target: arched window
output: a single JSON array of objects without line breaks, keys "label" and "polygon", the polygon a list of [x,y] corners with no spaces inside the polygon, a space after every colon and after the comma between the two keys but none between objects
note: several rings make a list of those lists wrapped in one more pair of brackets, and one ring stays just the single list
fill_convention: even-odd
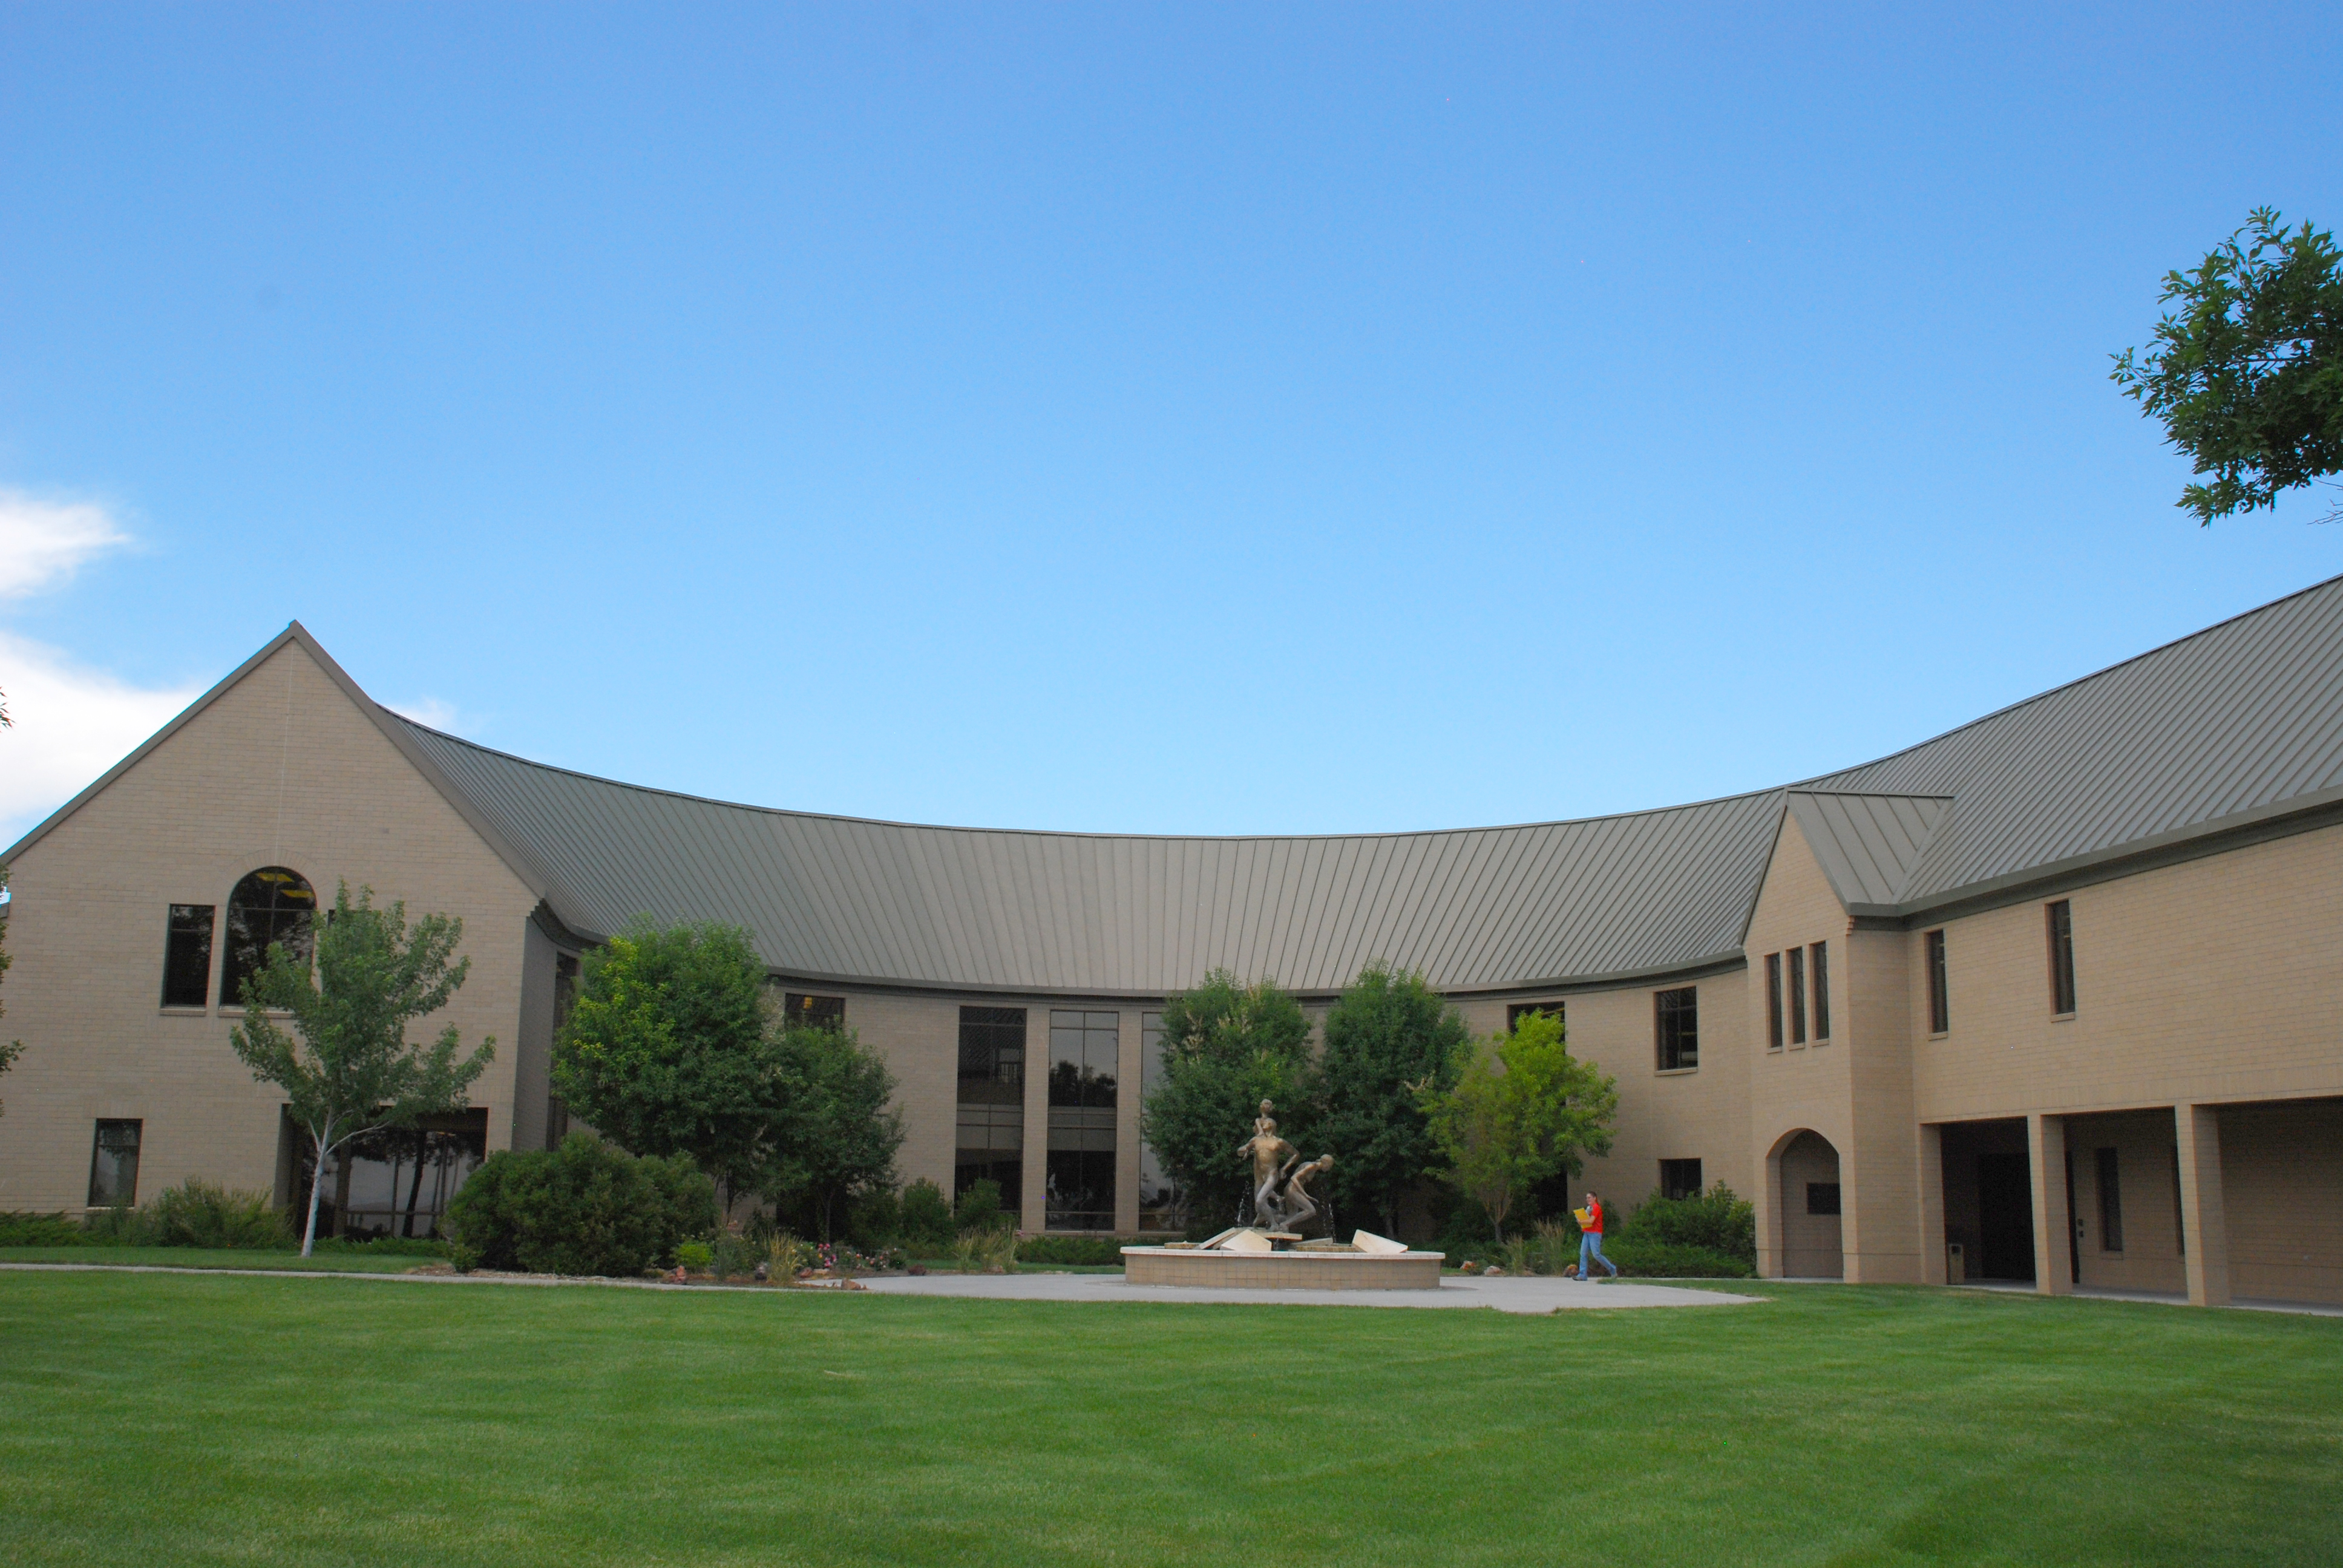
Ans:
[{"label": "arched window", "polygon": [[242,1005],[244,981],[265,967],[268,947],[281,942],[294,957],[306,960],[310,952],[317,899],[311,885],[297,872],[283,867],[267,867],[249,873],[236,885],[228,902],[226,924],[226,957],[222,978],[222,1000],[230,1005]]}]

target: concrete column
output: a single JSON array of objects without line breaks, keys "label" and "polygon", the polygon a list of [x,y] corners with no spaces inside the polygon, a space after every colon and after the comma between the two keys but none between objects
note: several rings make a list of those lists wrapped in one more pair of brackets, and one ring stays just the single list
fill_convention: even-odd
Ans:
[{"label": "concrete column", "polygon": [[1115,1229],[1126,1235],[1137,1231],[1139,1209],[1140,1139],[1139,1125],[1141,1100],[1141,1012],[1137,1007],[1127,1007],[1119,1013],[1117,1061],[1116,1170]]},{"label": "concrete column", "polygon": [[1782,1172],[1778,1150],[1762,1160],[1763,1178],[1755,1200],[1758,1271],[1761,1277],[1780,1278],[1783,1274]]},{"label": "concrete column", "polygon": [[2191,1305],[2225,1307],[2232,1300],[2218,1127],[2215,1107],[2186,1104],[2175,1107],[2187,1296]]},{"label": "concrete column", "polygon": [[2067,1203],[2064,1118],[2030,1113],[2026,1118],[2032,1192],[2035,1263],[2037,1292],[2056,1296],[2072,1292],[2070,1216]]},{"label": "concrete column", "polygon": [[1942,1162],[1942,1130],[1936,1124],[1922,1124],[1919,1128],[1917,1169],[1919,1235],[1921,1280],[1924,1283],[1941,1285],[1947,1283],[1946,1240],[1944,1219]]},{"label": "concrete column", "polygon": [[1050,1008],[1041,1006],[1027,1008],[1023,1145],[1020,1229],[1028,1233],[1041,1233],[1046,1224],[1046,1154],[1049,1139],[1048,1082],[1050,1068]]}]

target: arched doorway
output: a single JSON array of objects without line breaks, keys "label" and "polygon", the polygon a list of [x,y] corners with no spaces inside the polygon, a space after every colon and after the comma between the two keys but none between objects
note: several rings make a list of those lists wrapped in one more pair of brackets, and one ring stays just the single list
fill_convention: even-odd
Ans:
[{"label": "arched doorway", "polygon": [[1789,1278],[1844,1278],[1845,1269],[1842,1236],[1839,1157],[1828,1140],[1810,1131],[1802,1131],[1787,1141],[1778,1155],[1781,1273]]}]

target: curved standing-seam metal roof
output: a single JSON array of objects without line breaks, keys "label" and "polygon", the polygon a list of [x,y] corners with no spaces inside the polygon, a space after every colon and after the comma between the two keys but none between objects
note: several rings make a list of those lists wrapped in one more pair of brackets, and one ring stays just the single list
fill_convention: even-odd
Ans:
[{"label": "curved standing-seam metal roof", "polygon": [[1406,834],[1275,838],[1173,838],[959,829],[873,821],[729,804],[596,779],[493,751],[387,713],[478,814],[539,869],[556,916],[579,932],[608,933],[634,916],[725,920],[749,927],[776,970],[809,978],[973,990],[1158,995],[1190,986],[1216,966],[1307,991],[1332,991],[1378,958],[1421,970],[1443,990],[1529,988],[1681,970],[1735,960],[1790,789],[1809,837],[1826,831],[1842,896],[1870,910],[1916,909],[2031,872],[2045,872],[2343,789],[2343,578],[2337,578],[1877,761],[1795,786],[1681,807],[1574,821]]}]

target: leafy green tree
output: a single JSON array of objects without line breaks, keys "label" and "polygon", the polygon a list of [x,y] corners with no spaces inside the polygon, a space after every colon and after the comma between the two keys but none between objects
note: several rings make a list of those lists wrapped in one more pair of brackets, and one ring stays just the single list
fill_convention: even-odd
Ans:
[{"label": "leafy green tree", "polygon": [[1248,1195],[1249,1171],[1238,1153],[1263,1099],[1272,1101],[1289,1122],[1282,1131],[1292,1141],[1302,1107],[1300,1089],[1308,1059],[1309,1022],[1293,996],[1266,980],[1245,985],[1226,970],[1213,970],[1196,989],[1167,998],[1162,1012],[1163,1043],[1161,1077],[1141,1105],[1141,1134],[1186,1196],[1192,1229],[1214,1231],[1232,1221]]},{"label": "leafy green tree", "polygon": [[1513,1030],[1471,1042],[1453,1086],[1443,1091],[1426,1084],[1421,1097],[1431,1140],[1449,1180],[1483,1206],[1503,1241],[1504,1222],[1515,1201],[1540,1181],[1560,1171],[1579,1169],[1585,1155],[1608,1153],[1618,1101],[1614,1080],[1568,1054],[1563,1021],[1543,1012],[1523,1015]]},{"label": "leafy green tree", "polygon": [[1328,1188],[1339,1212],[1372,1216],[1386,1233],[1396,1229],[1400,1202],[1423,1179],[1435,1156],[1421,1100],[1423,1090],[1444,1091],[1455,1080],[1456,1063],[1469,1036],[1462,1018],[1420,975],[1376,962],[1364,969],[1324,1020],[1322,1050],[1311,1084],[1318,1143],[1335,1159]]},{"label": "leafy green tree", "polygon": [[661,927],[639,918],[583,959],[575,995],[556,1042],[551,1072],[555,1091],[596,1131],[637,1155],[689,1155],[719,1183],[727,1209],[737,1195],[755,1185],[794,1111],[789,1065],[769,1011],[765,966],[745,930],[713,922]]},{"label": "leafy green tree", "polygon": [[[257,1080],[277,1084],[289,1097],[291,1116],[312,1138],[316,1163],[301,1252],[311,1254],[325,1169],[332,1153],[363,1134],[463,1108],[466,1091],[493,1059],[493,1036],[468,1057],[458,1057],[459,1031],[450,1023],[427,1046],[409,1041],[406,1026],[443,1008],[468,974],[469,958],[452,960],[463,930],[460,919],[437,913],[421,916],[409,932],[403,901],[377,910],[363,887],[356,905],[343,882],[329,917],[315,936],[315,961],[272,942],[262,968],[244,982],[245,1020],[231,1031],[231,1045]],[[294,1032],[287,1034],[270,1017],[271,1010],[290,1012]]]},{"label": "leafy green tree", "polygon": [[809,1216],[826,1242],[849,1202],[880,1191],[891,1192],[896,1177],[895,1160],[904,1137],[900,1114],[888,1106],[897,1083],[881,1056],[845,1027],[785,1026],[770,1032],[768,1042],[777,1053],[783,1116],[776,1122],[756,1188],[780,1208]]},{"label": "leafy green tree", "polygon": [[2178,505],[2207,525],[2215,518],[2272,506],[2278,492],[2343,471],[2343,261],[2330,235],[2305,224],[2289,233],[2276,209],[2263,207],[2194,269],[2168,273],[2158,302],[2169,305],[2145,355],[2128,348],[2117,357],[2111,377],[2148,417],[2163,420],[2171,444],[2193,458],[2195,472],[2212,480],[2186,486]]}]

